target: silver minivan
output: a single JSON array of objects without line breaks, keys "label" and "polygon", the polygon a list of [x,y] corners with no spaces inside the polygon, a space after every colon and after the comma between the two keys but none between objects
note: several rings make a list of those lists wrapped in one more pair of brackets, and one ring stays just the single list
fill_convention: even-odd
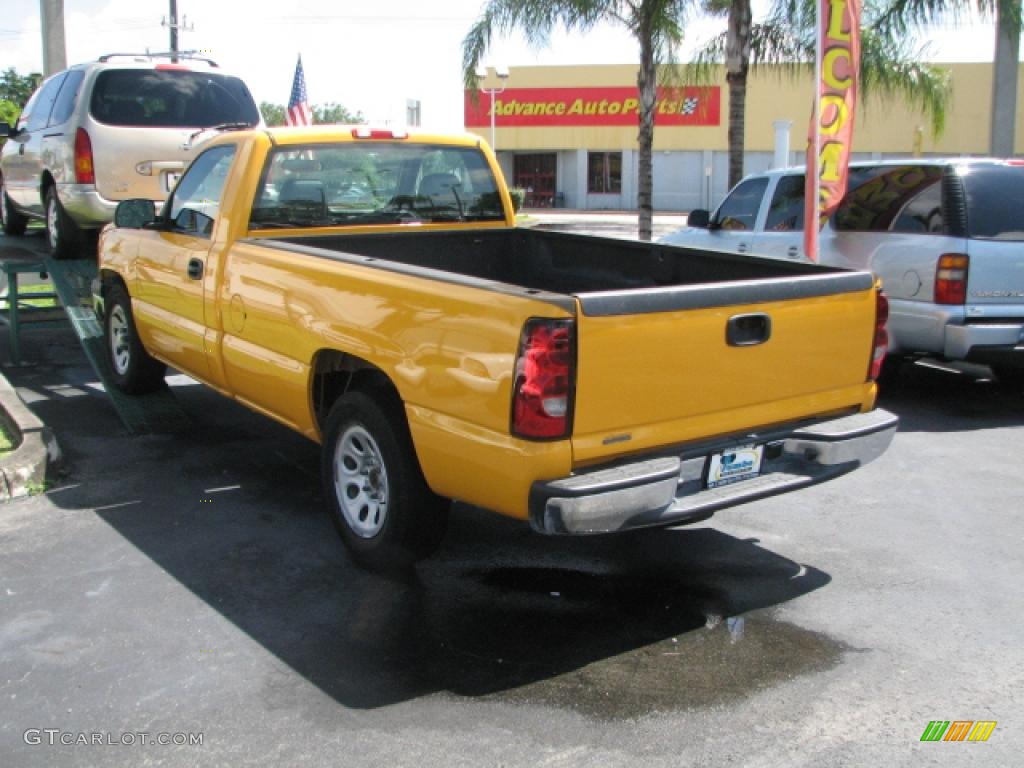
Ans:
[{"label": "silver minivan", "polygon": [[0,155],[0,217],[5,234],[22,235],[30,218],[45,221],[48,246],[57,259],[76,255],[94,232],[111,220],[118,201],[135,197],[163,201],[195,153],[192,145],[204,128],[238,125],[259,125],[260,113],[244,81],[222,72],[213,61],[176,54],[111,54],[57,73],[44,81],[27,103],[15,127],[0,122],[0,135],[8,138]]},{"label": "silver minivan", "polygon": [[[988,364],[1003,381],[1024,384],[1024,160],[977,158],[910,158],[851,164],[848,191],[818,239],[822,264],[872,271],[881,278],[890,303],[888,366],[892,368],[902,360],[921,356]],[[731,191],[715,212],[691,211],[688,227],[664,237],[664,243],[782,259],[803,260],[804,169],[786,168],[748,176]]]}]

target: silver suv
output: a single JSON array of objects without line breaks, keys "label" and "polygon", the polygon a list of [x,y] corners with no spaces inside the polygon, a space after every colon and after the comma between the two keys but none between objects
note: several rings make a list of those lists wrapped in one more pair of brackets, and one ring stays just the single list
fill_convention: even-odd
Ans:
[{"label": "silver suv", "polygon": [[238,78],[222,73],[214,62],[177,53],[177,62],[168,54],[110,54],[89,63],[77,65],[49,77],[29,99],[15,127],[0,122],[0,135],[8,138],[0,156],[0,217],[5,234],[22,235],[30,218],[45,221],[48,246],[57,259],[76,255],[92,234],[112,219],[118,201],[137,197],[163,201],[194,154],[192,143],[200,129],[240,124],[259,125],[260,113],[246,85]]},{"label": "silver suv", "polygon": [[[851,164],[848,193],[818,239],[821,264],[870,270],[880,277],[890,301],[888,366],[892,369],[903,359],[922,356],[989,364],[999,378],[1015,385],[1024,383],[1024,161],[977,158],[913,159]],[[804,169],[791,168],[750,175],[734,188],[713,214],[703,210],[690,212],[689,226],[662,239],[671,244],[784,259],[803,259]]]}]

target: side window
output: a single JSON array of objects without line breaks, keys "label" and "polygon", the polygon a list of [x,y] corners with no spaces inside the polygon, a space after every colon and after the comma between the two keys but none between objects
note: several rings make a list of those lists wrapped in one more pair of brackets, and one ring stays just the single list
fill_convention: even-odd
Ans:
[{"label": "side window", "polygon": [[235,146],[219,146],[204,152],[191,164],[179,183],[169,204],[169,218],[176,230],[206,237],[211,235],[214,221],[219,209],[223,189],[235,152]]},{"label": "side window", "polygon": [[835,215],[834,225],[837,230],[883,232],[891,231],[912,232],[943,231],[941,209],[941,167],[933,166],[895,165],[872,168],[854,182],[852,175],[850,188]]},{"label": "side window", "polygon": [[804,222],[805,182],[805,175],[784,176],[779,179],[774,191],[767,216],[765,226],[765,231],[802,231]]},{"label": "side window", "polygon": [[941,233],[945,230],[941,202],[941,182],[936,179],[907,202],[902,209],[891,227],[891,231],[907,233]]},{"label": "side window", "polygon": [[723,202],[716,213],[714,224],[718,228],[729,230],[752,230],[755,225],[757,216],[768,182],[767,178],[761,177],[741,182]]},{"label": "side window", "polygon": [[31,110],[28,115],[25,129],[29,131],[41,130],[47,126],[50,114],[58,95],[61,86],[67,73],[62,72],[45,82],[36,96],[33,96],[26,109],[31,106]]},{"label": "side window", "polygon": [[56,100],[47,126],[61,125],[69,120],[75,108],[81,85],[85,74],[83,70],[72,70],[67,73]]},{"label": "side window", "polygon": [[37,89],[29,98],[17,120],[17,126],[18,130],[26,130],[30,119],[35,110],[35,106],[39,99],[41,93],[41,89]]}]

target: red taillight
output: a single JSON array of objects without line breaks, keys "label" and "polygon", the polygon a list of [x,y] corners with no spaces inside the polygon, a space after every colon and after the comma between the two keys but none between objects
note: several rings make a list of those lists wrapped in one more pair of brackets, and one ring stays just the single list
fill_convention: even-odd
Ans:
[{"label": "red taillight", "polygon": [[871,381],[877,380],[881,374],[884,361],[887,353],[888,343],[887,322],[889,314],[889,301],[882,291],[878,290],[876,296],[876,311],[874,339],[872,356],[868,376]]},{"label": "red taillight", "polygon": [[87,132],[81,127],[76,131],[74,149],[74,163],[76,183],[83,184],[95,184],[95,176],[91,141]]},{"label": "red taillight", "polygon": [[572,320],[532,319],[526,323],[522,334],[516,363],[511,428],[514,435],[532,439],[560,438],[568,436],[570,429],[575,360]]},{"label": "red taillight", "polygon": [[969,258],[966,254],[942,254],[938,261],[934,292],[934,300],[936,304],[951,305],[963,305],[966,301]]}]

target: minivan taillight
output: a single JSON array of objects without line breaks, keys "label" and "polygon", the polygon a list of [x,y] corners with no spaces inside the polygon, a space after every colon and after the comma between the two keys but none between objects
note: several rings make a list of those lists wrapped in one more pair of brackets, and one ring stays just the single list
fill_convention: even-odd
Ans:
[{"label": "minivan taillight", "polygon": [[941,255],[938,261],[934,291],[934,303],[944,305],[963,305],[966,301],[969,258],[966,254],[949,253]]},{"label": "minivan taillight", "polygon": [[516,436],[533,439],[556,439],[570,435],[575,369],[574,325],[573,320],[531,319],[524,325],[516,361],[513,394],[511,431]]},{"label": "minivan taillight", "polygon": [[76,184],[95,184],[95,176],[92,150],[90,137],[84,129],[79,127],[75,135],[74,152],[74,163]]},{"label": "minivan taillight", "polygon": [[877,380],[881,374],[888,347],[887,321],[889,316],[889,303],[887,298],[881,290],[877,290],[876,297],[876,312],[874,338],[872,356],[868,376],[871,381]]}]

